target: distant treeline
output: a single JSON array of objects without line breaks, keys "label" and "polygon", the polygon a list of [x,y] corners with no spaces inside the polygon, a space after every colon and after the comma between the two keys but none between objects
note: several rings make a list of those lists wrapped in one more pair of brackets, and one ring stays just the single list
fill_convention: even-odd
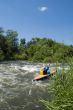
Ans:
[{"label": "distant treeline", "polygon": [[51,39],[47,38],[39,38],[37,37],[33,38],[28,42],[26,42],[25,38],[18,40],[18,33],[16,31],[10,30],[4,31],[1,27],[0,30],[0,61],[7,60],[26,60],[31,61],[46,62],[62,62],[66,61],[65,62],[70,58],[73,56],[73,45],[67,46],[69,45],[65,45],[64,43],[59,43]]}]

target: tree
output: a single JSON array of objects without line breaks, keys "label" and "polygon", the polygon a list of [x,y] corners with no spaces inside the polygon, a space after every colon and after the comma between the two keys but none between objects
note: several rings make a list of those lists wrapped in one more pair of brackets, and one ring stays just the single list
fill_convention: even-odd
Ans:
[{"label": "tree", "polygon": [[[6,56],[7,52],[7,48],[6,39],[4,35],[3,36],[4,32],[2,28],[0,28],[0,49],[1,55]],[[4,58],[4,57],[3,56],[3,58]]]},{"label": "tree", "polygon": [[0,34],[2,35],[4,32],[3,28],[0,27]]},{"label": "tree", "polygon": [[12,57],[14,53],[17,53],[18,51],[18,41],[17,37],[18,35],[16,31],[8,30],[6,33],[6,41],[8,45],[8,52],[9,56],[11,56]]},{"label": "tree", "polygon": [[4,60],[4,54],[2,50],[1,49],[0,47],[0,61],[3,60]]},{"label": "tree", "polygon": [[25,38],[21,39],[20,40],[20,46],[25,47],[26,43],[26,42]]}]

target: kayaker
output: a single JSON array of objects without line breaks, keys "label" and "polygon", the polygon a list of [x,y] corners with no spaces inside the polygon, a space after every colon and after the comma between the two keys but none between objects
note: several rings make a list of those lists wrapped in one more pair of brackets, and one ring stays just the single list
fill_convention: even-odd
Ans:
[{"label": "kayaker", "polygon": [[40,70],[40,74],[43,75],[50,74],[50,71],[49,66],[44,66],[46,67],[42,67],[44,68]]},{"label": "kayaker", "polygon": [[43,74],[50,74],[50,71],[49,66],[45,66],[47,67],[44,67]]}]

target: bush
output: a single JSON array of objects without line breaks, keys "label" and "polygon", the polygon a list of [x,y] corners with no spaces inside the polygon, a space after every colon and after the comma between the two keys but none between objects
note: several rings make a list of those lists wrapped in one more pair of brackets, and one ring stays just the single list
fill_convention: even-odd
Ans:
[{"label": "bush", "polygon": [[18,59],[19,60],[27,60],[27,55],[25,54],[16,54],[12,57],[16,60]]},{"label": "bush", "polygon": [[4,55],[2,50],[0,48],[0,61],[4,60]]},{"label": "bush", "polygon": [[41,100],[41,103],[42,101],[45,106],[47,110],[73,110],[73,65],[71,62],[70,64],[70,69],[68,73],[66,75],[66,72],[65,74],[63,70],[62,74],[58,74],[57,73],[56,78],[53,85],[50,86],[52,87],[51,90],[53,92],[49,93],[54,95],[53,96],[50,102],[50,100],[44,101],[46,100]]}]

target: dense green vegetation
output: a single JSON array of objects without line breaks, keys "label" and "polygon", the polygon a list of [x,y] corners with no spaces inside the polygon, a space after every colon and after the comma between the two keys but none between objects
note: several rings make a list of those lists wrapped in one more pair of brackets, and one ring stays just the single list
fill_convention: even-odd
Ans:
[{"label": "dense green vegetation", "polygon": [[25,38],[18,40],[18,33],[16,31],[10,30],[4,31],[1,27],[0,29],[0,58],[1,62],[3,60],[27,60],[32,61],[47,62],[63,62],[65,61],[66,63],[67,59],[68,59],[72,57],[73,55],[73,47],[72,45],[68,46],[62,43],[59,43],[51,39],[47,38],[40,38],[36,37],[31,39],[31,41],[27,42],[26,42]]},{"label": "dense green vegetation", "polygon": [[49,87],[49,91],[48,92],[51,96],[51,101],[50,99],[46,100],[41,100],[41,101],[44,105],[46,110],[73,110],[73,61],[71,58],[72,62],[72,64],[70,61],[70,65],[68,66],[70,66],[70,70],[66,73],[65,71],[62,71],[62,74],[57,73],[53,84]]}]

